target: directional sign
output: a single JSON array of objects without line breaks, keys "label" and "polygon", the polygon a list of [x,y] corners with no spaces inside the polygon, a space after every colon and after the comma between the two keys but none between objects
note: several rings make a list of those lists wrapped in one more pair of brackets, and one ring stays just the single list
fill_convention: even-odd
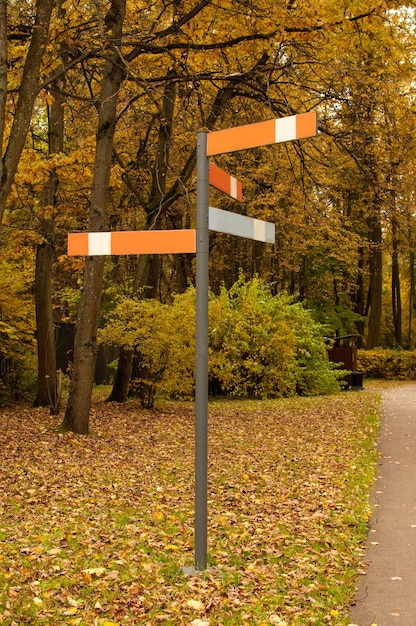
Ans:
[{"label": "directional sign", "polygon": [[77,255],[91,256],[141,254],[161,254],[196,253],[196,230],[192,229],[186,230],[117,231],[110,232],[69,233],[68,238],[68,254],[72,256]]},{"label": "directional sign", "polygon": [[213,163],[209,163],[209,184],[233,198],[241,201],[243,200],[242,183]]},{"label": "directional sign", "polygon": [[271,223],[212,207],[209,207],[209,230],[216,231],[267,243],[275,244],[275,224]]},{"label": "directional sign", "polygon": [[227,129],[208,133],[207,140],[207,156],[272,144],[314,136],[317,134],[317,117],[316,112],[307,112],[309,113],[300,114]]},{"label": "directional sign", "polygon": [[208,463],[208,302],[209,280],[209,229],[268,243],[275,243],[275,224],[209,207],[209,184],[238,200],[242,200],[242,187],[240,182],[210,162],[208,156],[254,147],[299,139],[316,135],[317,129],[316,113],[311,112],[210,133],[199,131],[197,138],[197,193],[196,230],[190,230],[72,233],[68,237],[68,255],[91,255],[196,253],[196,335],[195,410],[195,553],[194,568],[183,568],[186,574],[207,569]]}]

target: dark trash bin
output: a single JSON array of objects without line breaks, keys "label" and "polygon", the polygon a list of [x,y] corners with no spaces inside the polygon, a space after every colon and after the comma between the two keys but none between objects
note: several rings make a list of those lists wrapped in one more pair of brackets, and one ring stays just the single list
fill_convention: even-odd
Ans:
[{"label": "dark trash bin", "polygon": [[359,335],[345,335],[334,339],[334,346],[328,350],[328,357],[331,362],[340,363],[342,364],[342,369],[348,370],[350,372],[341,380],[344,380],[346,384],[346,389],[357,390],[363,390],[363,372],[357,371],[357,346]]},{"label": "dark trash bin", "polygon": [[358,391],[363,389],[363,372],[357,371],[353,372],[352,371],[350,376],[351,380],[350,389]]}]

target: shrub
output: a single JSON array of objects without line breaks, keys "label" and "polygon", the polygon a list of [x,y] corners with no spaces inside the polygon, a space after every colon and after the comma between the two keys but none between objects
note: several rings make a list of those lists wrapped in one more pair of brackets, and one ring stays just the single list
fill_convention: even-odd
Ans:
[{"label": "shrub", "polygon": [[162,304],[158,301],[121,297],[116,306],[106,317],[106,323],[103,329],[99,331],[99,342],[121,346],[135,351],[140,357],[140,377],[132,383],[141,388],[141,394],[148,397],[147,403],[150,407],[155,392],[170,397],[190,398],[193,394],[194,382],[195,343],[195,291],[189,288],[186,293],[174,296],[172,305]]},{"label": "shrub", "polygon": [[209,366],[211,380],[218,382],[221,392],[234,396],[255,397],[263,397],[281,395],[293,395],[297,389],[294,368],[296,352],[296,342],[278,297],[273,298],[265,285],[255,279],[246,284],[241,278],[228,292],[223,288],[219,296],[211,299],[209,307],[210,327]]},{"label": "shrub", "polygon": [[[211,393],[242,397],[272,397],[298,394],[309,395],[332,392],[339,389],[339,373],[333,364],[328,361],[322,326],[316,323],[309,312],[299,303],[295,303],[286,295],[272,296],[269,287],[256,278],[247,283],[242,277],[229,291],[222,289],[219,296],[209,295],[209,380]],[[149,392],[171,397],[189,398],[193,395],[195,358],[195,289],[189,288],[185,294],[174,296],[172,304],[167,305],[151,300],[120,299],[114,310],[107,315],[105,328],[100,332],[100,341],[126,347],[139,352],[142,360],[142,374],[137,384],[146,385]]]},{"label": "shrub", "polygon": [[246,283],[243,277],[228,292],[223,288],[218,298],[211,299],[210,308],[210,376],[221,383],[222,390],[229,395],[255,397],[272,397],[298,394],[313,395],[332,392],[339,389],[338,375],[332,363],[328,363],[323,327],[314,321],[309,311],[300,303],[296,303],[286,294],[272,295],[269,287],[257,278]]},{"label": "shrub", "polygon": [[366,377],[370,378],[415,380],[416,378],[416,351],[410,351],[378,348],[373,350],[357,350],[358,368],[365,373]]}]

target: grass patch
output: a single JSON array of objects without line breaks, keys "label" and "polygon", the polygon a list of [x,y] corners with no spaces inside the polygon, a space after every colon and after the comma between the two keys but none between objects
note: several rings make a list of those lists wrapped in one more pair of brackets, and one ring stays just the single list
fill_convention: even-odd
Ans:
[{"label": "grass patch", "polygon": [[372,393],[346,393],[317,398],[295,398],[270,401],[224,401],[210,403],[209,432],[209,562],[221,571],[221,577],[211,573],[185,578],[180,567],[193,564],[193,405],[184,403],[163,403],[156,411],[143,411],[133,401],[124,405],[96,404],[92,409],[90,437],[57,432],[61,417],[52,417],[43,409],[4,410],[0,415],[0,446],[2,450],[2,499],[0,505],[0,622],[12,626],[35,623],[40,626],[125,624],[204,625],[321,624],[348,625],[348,612],[356,581],[369,519],[368,489],[373,479],[376,456],[374,444],[378,428],[380,397]]}]

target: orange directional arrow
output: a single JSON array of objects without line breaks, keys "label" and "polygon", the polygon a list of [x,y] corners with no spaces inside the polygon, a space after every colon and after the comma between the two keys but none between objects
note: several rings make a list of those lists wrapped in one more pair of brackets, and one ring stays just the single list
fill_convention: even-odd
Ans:
[{"label": "orange directional arrow", "polygon": [[68,254],[72,256],[78,255],[87,256],[142,254],[161,254],[196,253],[196,232],[193,228],[188,230],[169,230],[135,231],[96,232],[78,233],[69,233],[68,238]]},{"label": "orange directional arrow", "polygon": [[213,163],[209,163],[209,184],[230,196],[240,201],[243,199],[242,187],[242,183]]},{"label": "orange directional arrow", "polygon": [[317,134],[317,117],[316,112],[311,112],[290,116],[238,127],[231,128],[210,133],[207,136],[207,156],[224,153],[271,144],[299,139],[313,136]]}]

